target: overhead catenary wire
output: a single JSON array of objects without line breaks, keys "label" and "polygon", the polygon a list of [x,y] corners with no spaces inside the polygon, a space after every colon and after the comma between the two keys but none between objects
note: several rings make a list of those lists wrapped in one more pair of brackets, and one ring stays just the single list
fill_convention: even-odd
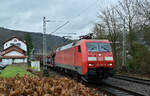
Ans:
[{"label": "overhead catenary wire", "polygon": [[[80,17],[81,15],[89,11],[87,10],[95,5],[97,6],[98,6],[98,2],[100,0],[95,0],[95,2],[94,2],[84,9],[78,14],[77,13],[76,18]],[[97,19],[95,20],[91,20],[86,24],[88,25],[92,23],[94,23],[98,20]],[[74,23],[75,22],[75,18],[74,20],[70,20],[69,24]],[[101,5],[104,9],[104,5],[106,4],[101,4]],[[107,0],[103,0],[106,1],[107,3]],[[108,2],[109,2],[109,1],[108,0]],[[97,8],[98,10],[98,7]],[[97,5],[96,5],[96,4],[97,4]]]},{"label": "overhead catenary wire", "polygon": [[[81,16],[81,15],[86,13],[87,11],[88,13],[88,9],[92,7],[96,4],[98,0],[94,0],[96,1],[94,2],[84,9],[79,13],[75,16],[77,18]],[[72,24],[76,21],[74,18],[73,20],[69,20],[69,24],[71,25]],[[88,26],[91,22],[91,20],[89,24],[88,22]],[[94,19],[94,21],[95,21],[95,20]],[[67,33],[66,32],[66,34],[67,34]]]},{"label": "overhead catenary wire", "polygon": [[63,27],[70,22],[68,21],[66,22],[62,25],[59,26],[52,32],[50,34],[54,33],[58,30]]},{"label": "overhead catenary wire", "polygon": [[[79,12],[81,13],[79,13],[74,17],[78,18],[83,14],[84,14],[89,11],[88,10],[88,9],[95,6],[95,5],[98,6],[98,1],[100,0],[95,0],[95,2],[94,2],[87,7],[85,8],[81,11]],[[72,24],[77,22],[74,22],[78,20],[75,19],[71,19],[67,20],[70,21],[65,23],[65,24],[58,26],[58,28],[57,28],[52,32],[51,33],[51,34],[54,33],[64,26],[66,25],[66,23],[70,25],[72,25]],[[98,20],[97,19],[95,20],[91,20],[86,24],[88,25],[92,23],[94,23]],[[104,9],[104,5],[106,4],[101,4],[101,5]],[[107,3],[107,0],[105,0],[102,2],[106,1]],[[108,2],[109,2],[109,1],[108,0]],[[70,16],[70,18],[71,18],[71,17]],[[67,35],[67,32],[66,33]]]},{"label": "overhead catenary wire", "polygon": [[[80,12],[80,13],[76,15],[76,18],[80,17],[81,15],[88,11],[89,8],[93,7],[93,5],[95,5],[98,0],[97,0],[91,4]],[[72,20],[70,20],[66,22],[62,25],[58,26],[58,28],[56,28],[53,32],[49,33],[52,34],[59,30],[59,29],[63,27],[67,24],[69,23],[70,24],[74,22],[76,20],[74,19]],[[74,34],[73,32],[72,34]],[[91,22],[91,21],[90,20],[90,22]],[[66,33],[67,35],[67,32]],[[70,34],[71,34],[71,33],[70,32]]]}]

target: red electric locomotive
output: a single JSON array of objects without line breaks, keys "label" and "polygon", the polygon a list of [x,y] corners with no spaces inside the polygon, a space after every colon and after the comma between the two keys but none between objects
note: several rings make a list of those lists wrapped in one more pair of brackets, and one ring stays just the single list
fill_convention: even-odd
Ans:
[{"label": "red electric locomotive", "polygon": [[107,78],[108,76],[112,76],[114,73],[114,69],[113,71],[114,65],[114,63],[113,56],[110,44],[111,43],[107,40],[81,40],[75,43],[71,43],[57,49],[56,52],[54,60],[54,67],[62,68],[68,70],[72,70],[70,71],[75,72],[81,76],[86,80],[101,79]]}]

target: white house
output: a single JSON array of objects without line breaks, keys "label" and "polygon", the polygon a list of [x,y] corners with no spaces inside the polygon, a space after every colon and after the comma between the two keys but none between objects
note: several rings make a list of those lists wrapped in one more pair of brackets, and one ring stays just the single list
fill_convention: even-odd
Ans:
[{"label": "white house", "polygon": [[1,56],[2,60],[3,63],[6,64],[21,63],[27,63],[27,57],[26,53],[27,49],[27,45],[26,45],[25,41],[24,41],[17,37],[13,36],[13,37],[9,39],[3,43],[4,47],[4,49]]},{"label": "white house", "polygon": [[21,39],[17,37],[13,36],[13,37],[9,39],[3,43],[4,45],[4,50],[7,49],[7,48],[12,46],[13,45],[14,45],[20,48],[25,51],[27,51],[27,46],[24,40]]}]

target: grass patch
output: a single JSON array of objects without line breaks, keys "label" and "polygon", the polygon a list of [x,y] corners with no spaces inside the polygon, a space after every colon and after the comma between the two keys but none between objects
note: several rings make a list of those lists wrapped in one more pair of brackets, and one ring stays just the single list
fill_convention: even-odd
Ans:
[{"label": "grass patch", "polygon": [[21,77],[25,75],[25,74],[28,75],[34,75],[31,73],[26,71],[27,67],[22,68],[24,67],[14,66],[8,66],[1,72],[0,77],[7,77],[5,78],[16,77],[14,76],[19,75]]}]

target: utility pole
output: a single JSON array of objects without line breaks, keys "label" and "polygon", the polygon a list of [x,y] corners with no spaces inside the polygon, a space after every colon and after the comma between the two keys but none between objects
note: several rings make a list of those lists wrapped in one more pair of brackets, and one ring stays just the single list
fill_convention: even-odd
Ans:
[{"label": "utility pole", "polygon": [[47,49],[46,36],[46,22],[52,22],[50,20],[46,20],[46,17],[43,17],[43,70],[47,70]]},{"label": "utility pole", "polygon": [[[50,21],[52,20],[47,20],[46,17],[43,17],[43,69],[44,71],[47,70],[47,45],[46,41],[47,43],[46,36],[46,23],[49,22],[61,22],[63,21],[58,21],[54,20]],[[59,28],[55,30],[55,32],[59,29],[66,25],[66,24],[70,22],[68,20],[66,23],[61,26],[57,27]]]},{"label": "utility pole", "polygon": [[125,19],[123,20],[124,24],[123,37],[122,48],[123,46],[122,53],[122,70],[125,71],[126,71],[126,32],[125,23]]},{"label": "utility pole", "polygon": [[46,55],[46,49],[47,51],[46,44],[46,17],[43,17],[43,70],[47,70],[46,64],[47,64],[46,60],[47,62],[46,58],[47,60]]}]

